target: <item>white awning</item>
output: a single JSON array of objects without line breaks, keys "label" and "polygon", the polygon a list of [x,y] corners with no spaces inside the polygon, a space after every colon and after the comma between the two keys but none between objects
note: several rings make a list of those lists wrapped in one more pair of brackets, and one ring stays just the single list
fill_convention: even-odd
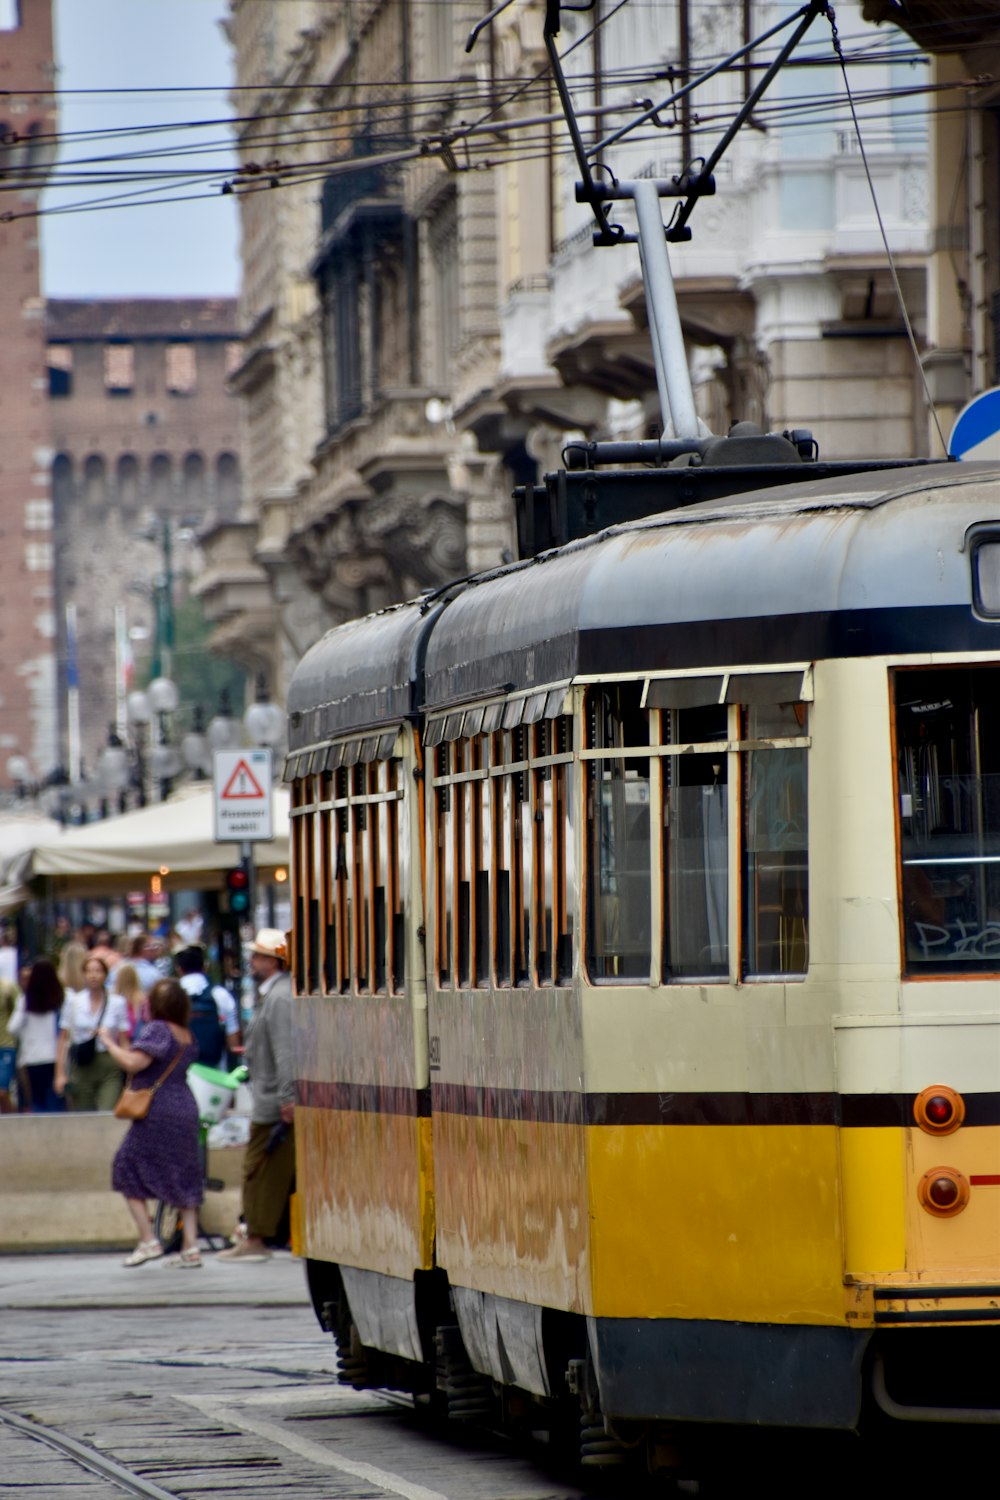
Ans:
[{"label": "white awning", "polygon": [[38,813],[12,811],[0,816],[0,875],[5,877],[8,870],[18,856],[58,837],[61,831],[59,823]]},{"label": "white awning", "polygon": [[[106,895],[146,887],[153,875],[161,875],[164,889],[221,889],[225,872],[239,861],[239,845],[214,841],[213,788],[200,782],[181,790],[162,803],[88,824],[66,828],[58,836],[37,847],[15,872],[21,883],[41,877],[51,880],[54,894],[69,897]],[[270,879],[276,867],[289,867],[289,790],[279,786],[274,789],[273,820],[275,839],[254,844],[254,862],[263,880]]]}]

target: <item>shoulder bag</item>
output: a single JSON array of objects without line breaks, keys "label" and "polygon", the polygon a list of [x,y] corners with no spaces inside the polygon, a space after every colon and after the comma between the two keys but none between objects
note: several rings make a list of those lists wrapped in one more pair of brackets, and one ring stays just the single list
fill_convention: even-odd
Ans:
[{"label": "shoulder bag", "polygon": [[89,1066],[95,1060],[97,1041],[97,1032],[100,1028],[108,1003],[107,992],[93,1028],[93,1034],[81,1042],[70,1046],[69,1051],[70,1062],[73,1067],[80,1068]]},{"label": "shoulder bag", "polygon": [[113,1113],[117,1119],[142,1120],[148,1115],[154,1095],[179,1062],[184,1050],[183,1044],[179,1044],[179,1050],[170,1064],[158,1080],[150,1087],[136,1088],[132,1085],[134,1076],[130,1074],[124,1090],[115,1104]]}]

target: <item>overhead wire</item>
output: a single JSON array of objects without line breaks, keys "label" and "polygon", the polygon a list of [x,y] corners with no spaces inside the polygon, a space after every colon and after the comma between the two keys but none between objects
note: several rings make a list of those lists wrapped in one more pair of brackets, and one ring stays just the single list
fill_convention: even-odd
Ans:
[{"label": "overhead wire", "polygon": [[[439,141],[462,145],[469,168],[512,161],[520,151],[534,150],[537,138],[529,132],[551,126],[561,118],[552,112],[542,121],[500,120],[494,116],[534,90],[547,99],[547,67],[497,97],[497,80],[471,86],[468,94],[429,95],[409,83],[410,93],[393,98],[392,108],[379,108],[379,128],[372,142],[388,149],[352,158],[349,127],[338,137],[336,126],[371,113],[371,98],[315,106],[312,110],[275,111],[228,120],[198,120],[49,136],[46,141],[83,143],[175,133],[186,128],[228,128],[248,123],[264,131],[243,144],[255,152],[302,152],[316,146],[327,148],[313,157],[259,164],[259,175],[271,186],[310,182],[327,172],[354,169],[379,162],[389,165],[440,150]],[[24,171],[6,185],[44,184],[49,193],[117,185],[145,184],[136,190],[92,200],[92,207],[189,200],[231,190],[242,193],[258,185],[240,164],[191,165],[197,159],[233,151],[233,142],[215,141],[93,156]],[[844,107],[837,95],[817,93],[770,101],[755,112],[756,123],[790,126]],[[647,68],[602,69],[601,80],[608,97],[663,77],[666,63]],[[442,106],[474,109],[482,102],[479,118],[447,126],[416,145],[405,144],[431,123],[422,117]],[[334,87],[340,92],[394,91],[406,80],[352,79]],[[693,133],[699,134],[723,118],[725,104],[715,101],[694,116]],[[622,0],[564,50],[569,58],[627,2]],[[48,204],[25,212],[47,214],[88,211],[90,200],[67,204]],[[582,71],[570,74],[570,87],[583,97],[595,75]],[[873,103],[899,95],[900,90],[874,90],[859,96],[868,111]],[[871,37],[859,38],[865,64],[878,58]],[[633,99],[605,105],[606,114],[634,109]],[[905,91],[915,96],[930,94],[938,86],[929,81]],[[808,57],[809,65],[835,65],[830,53]],[[489,147],[479,145],[476,134],[489,123]],[[903,60],[917,62],[920,54],[907,49]],[[655,134],[638,138],[636,145],[658,138]],[[200,184],[208,191],[188,193],[187,189]],[[258,94],[275,91],[269,86],[254,89]],[[140,162],[149,164],[146,171],[135,170]],[[706,60],[692,60],[692,70]],[[156,90],[121,90],[156,94]]]}]

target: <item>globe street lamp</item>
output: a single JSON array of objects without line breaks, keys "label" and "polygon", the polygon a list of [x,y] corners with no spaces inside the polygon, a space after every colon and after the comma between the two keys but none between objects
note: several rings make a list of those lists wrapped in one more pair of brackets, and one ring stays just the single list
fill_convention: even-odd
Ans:
[{"label": "globe street lamp", "polygon": [[205,776],[211,768],[211,753],[203,725],[203,715],[200,705],[195,705],[192,729],[182,738],[180,748],[183,761],[195,776]]},{"label": "globe street lamp", "polygon": [[285,729],[285,720],[283,710],[269,698],[266,675],[259,673],[257,680],[255,701],[246,709],[243,719],[243,726],[247,737],[253,745],[274,748],[281,742]]},{"label": "globe street lamp", "polygon": [[220,698],[219,712],[213,717],[208,726],[207,733],[208,742],[212,751],[220,751],[237,747],[239,737],[239,724],[230,714],[228,694],[224,691]]}]

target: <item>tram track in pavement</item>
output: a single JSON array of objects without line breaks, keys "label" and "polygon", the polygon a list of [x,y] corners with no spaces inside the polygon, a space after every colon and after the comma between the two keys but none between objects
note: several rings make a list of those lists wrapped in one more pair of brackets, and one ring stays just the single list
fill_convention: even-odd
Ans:
[{"label": "tram track in pavement", "polygon": [[[0,1427],[40,1444],[121,1493],[151,1500],[180,1500],[189,1494],[219,1491],[230,1495],[244,1493],[234,1487],[245,1481],[255,1495],[268,1493],[260,1487],[270,1472],[276,1489],[294,1484],[297,1493],[371,1496],[375,1491],[400,1500],[449,1500],[441,1492],[366,1460],[351,1457],[296,1430],[297,1424],[414,1411],[408,1399],[381,1393],[357,1393],[326,1382],[279,1390],[228,1390],[223,1393],[171,1392],[171,1406],[184,1408],[202,1421],[153,1419],[153,1412],[133,1412],[130,1419],[120,1407],[113,1440],[116,1449],[126,1448],[134,1467],[58,1425],[0,1405]],[[132,1361],[145,1367],[182,1368],[189,1362],[161,1359]],[[318,1489],[303,1484],[302,1462],[316,1474]],[[57,1484],[38,1492],[46,1498],[68,1481],[66,1465]],[[339,1483],[329,1491],[318,1476],[324,1472]],[[148,1476],[153,1471],[168,1479],[169,1489]]]},{"label": "tram track in pavement", "polygon": [[44,1445],[72,1461],[78,1468],[113,1484],[119,1492],[149,1500],[177,1500],[176,1494],[151,1483],[114,1460],[64,1433],[4,1408],[0,1408],[0,1424]]},{"label": "tram track in pavement", "polygon": [[[444,1435],[423,1424],[411,1398],[394,1393],[362,1392],[336,1385],[311,1383],[278,1389],[243,1386],[163,1393],[156,1401],[133,1390],[99,1394],[85,1410],[43,1400],[38,1407],[8,1393],[0,1407],[0,1427],[44,1446],[64,1461],[53,1483],[29,1490],[44,1500],[82,1484],[81,1500],[91,1500],[86,1474],[105,1485],[92,1493],[96,1500],[119,1493],[154,1500],[186,1500],[216,1493],[230,1497],[267,1497],[291,1487],[302,1500],[455,1500],[463,1496],[512,1500],[580,1500],[591,1488],[534,1469],[540,1457],[487,1432]],[[180,1363],[168,1358],[127,1363],[170,1370]],[[480,1476],[469,1484],[473,1467]]]}]

